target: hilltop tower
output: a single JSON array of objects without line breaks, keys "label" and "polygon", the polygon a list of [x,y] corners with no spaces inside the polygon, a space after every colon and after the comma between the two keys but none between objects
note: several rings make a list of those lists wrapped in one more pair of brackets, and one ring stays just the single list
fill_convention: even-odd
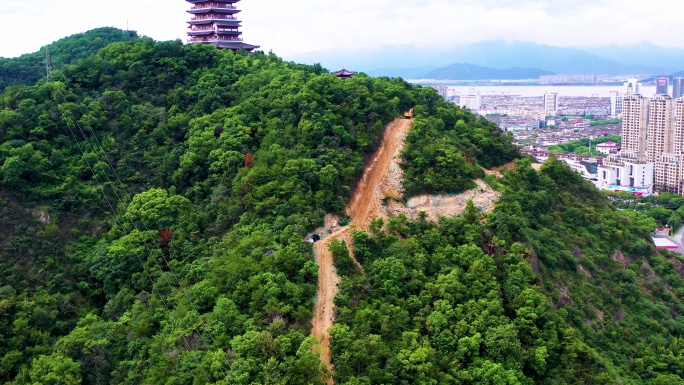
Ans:
[{"label": "hilltop tower", "polygon": [[236,51],[240,49],[244,49],[250,52],[260,46],[245,44],[241,38],[242,32],[240,31],[241,21],[237,19],[236,15],[240,12],[235,5],[241,0],[185,0],[193,5],[187,12],[193,15],[189,22],[188,43],[193,43],[212,44],[218,48]]}]

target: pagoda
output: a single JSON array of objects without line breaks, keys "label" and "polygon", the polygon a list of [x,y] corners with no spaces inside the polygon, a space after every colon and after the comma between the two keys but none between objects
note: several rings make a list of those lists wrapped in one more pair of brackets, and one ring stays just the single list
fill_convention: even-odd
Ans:
[{"label": "pagoda", "polygon": [[194,5],[187,12],[193,15],[189,22],[188,43],[194,43],[211,44],[222,49],[229,49],[235,51],[243,49],[249,52],[260,47],[244,43],[241,37],[242,33],[240,30],[241,22],[236,16],[239,11],[235,4],[241,0],[185,0]]},{"label": "pagoda", "polygon": [[358,73],[353,71],[349,71],[345,68],[343,67],[341,71],[332,72],[331,74],[343,80],[345,80],[354,76],[358,74]]}]

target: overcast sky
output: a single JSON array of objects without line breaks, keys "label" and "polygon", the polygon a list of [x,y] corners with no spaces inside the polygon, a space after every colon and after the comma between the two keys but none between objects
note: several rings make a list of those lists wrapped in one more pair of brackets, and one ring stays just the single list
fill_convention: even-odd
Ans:
[{"label": "overcast sky", "polygon": [[[611,44],[630,45],[644,40],[668,47],[684,47],[684,39],[680,38],[678,28],[684,15],[684,2],[680,0],[396,0],[276,0],[246,0],[239,3],[245,41],[286,57],[305,52],[340,49],[347,50],[362,47],[366,49],[389,44],[408,44],[446,48],[465,43],[496,39],[521,40],[560,46],[597,46]],[[11,57],[38,50],[41,46],[68,35],[103,26],[112,26],[125,29],[128,21],[129,28],[158,40],[185,39],[188,2],[180,0],[117,0],[113,1],[91,0],[0,0],[0,57]]]}]

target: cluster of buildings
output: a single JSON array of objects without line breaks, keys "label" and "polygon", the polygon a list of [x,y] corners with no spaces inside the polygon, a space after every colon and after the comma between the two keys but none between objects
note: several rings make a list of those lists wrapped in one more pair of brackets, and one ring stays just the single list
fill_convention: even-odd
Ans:
[{"label": "cluster of buildings", "polygon": [[[599,133],[590,134],[589,121],[583,118],[568,118],[570,114],[621,118],[622,146],[607,142],[596,148],[608,157],[595,159],[589,156],[578,160],[576,155],[565,154],[558,156],[586,178],[592,180],[600,189],[631,192],[637,195],[649,195],[656,191],[670,192],[684,195],[684,78],[675,78],[671,85],[668,78],[656,79],[657,90],[653,97],[643,97],[640,83],[635,79],[627,80],[621,92],[612,92],[609,98],[562,98],[566,106],[561,106],[561,99],[557,93],[547,93],[540,97],[533,98],[508,95],[481,95],[474,87],[462,94],[456,103],[498,123],[503,129],[516,132],[516,138],[523,151],[543,160],[549,146],[587,137],[599,137]],[[566,80],[576,82],[594,80],[573,78]],[[557,130],[539,129],[547,126],[561,127]],[[549,81],[559,81],[564,79],[549,79]],[[606,130],[603,126],[597,130]]]},{"label": "cluster of buildings", "polygon": [[673,94],[676,98],[669,95],[667,81],[659,81],[655,97],[648,98],[641,95],[639,84],[635,81],[629,81],[625,87],[625,94],[617,96],[622,120],[622,148],[619,154],[609,155],[599,168],[598,183],[599,188],[616,191],[626,191],[641,194],[649,194],[656,190],[684,195],[684,100],[681,95]]},{"label": "cluster of buildings", "polygon": [[[620,131],[622,138],[622,146],[609,142],[598,145],[596,150],[608,156],[604,158],[580,157],[570,154],[561,154],[556,156],[575,170],[604,190],[629,192],[638,195],[650,195],[655,191],[668,192],[684,195],[684,95],[680,94],[684,89],[684,80],[676,80],[671,88],[666,80],[659,79],[656,94],[650,98],[642,95],[640,85],[636,80],[629,80],[625,85],[624,91],[611,96],[611,112],[622,119]],[[523,151],[543,161],[550,154],[546,151],[549,146],[585,137],[597,138],[601,133],[566,129],[561,131],[542,130],[514,134]],[[546,111],[552,111],[556,105],[556,95],[545,95],[543,104]],[[535,137],[535,142],[531,143],[531,137]]]},{"label": "cluster of buildings", "polygon": [[[554,128],[538,129],[526,131],[518,131],[512,132],[515,144],[524,151],[544,152],[548,151],[549,147],[575,141],[586,138],[595,139],[611,135],[620,135],[621,129],[618,124],[610,124],[612,125],[594,126],[590,126],[579,130],[571,128]],[[613,142],[608,142],[596,146],[598,151]],[[616,150],[619,146],[613,145],[617,148],[611,148],[606,155],[612,150]]]},{"label": "cluster of buildings", "polygon": [[[610,92],[610,115],[614,117],[619,117],[622,115],[623,107],[623,101],[626,96],[637,94],[641,94],[641,86],[637,79],[630,79],[624,84],[624,88],[622,92],[614,91]],[[674,78],[671,85],[670,84],[669,78],[661,77],[656,80],[656,95],[669,95],[674,99],[678,99],[684,96],[684,77],[678,77]]]},{"label": "cluster of buildings", "polygon": [[475,88],[471,88],[462,93],[450,96],[446,87],[435,87],[440,94],[460,106],[478,114],[496,123],[505,131],[531,130],[553,126],[567,128],[584,128],[589,126],[590,121],[586,119],[581,120],[582,116],[606,117],[610,116],[610,99],[596,96],[588,97],[582,96],[561,98],[558,93],[546,93],[540,96],[501,95],[483,94]]},{"label": "cluster of buildings", "polygon": [[598,84],[600,79],[598,75],[543,75],[539,77],[539,83],[542,84]]}]

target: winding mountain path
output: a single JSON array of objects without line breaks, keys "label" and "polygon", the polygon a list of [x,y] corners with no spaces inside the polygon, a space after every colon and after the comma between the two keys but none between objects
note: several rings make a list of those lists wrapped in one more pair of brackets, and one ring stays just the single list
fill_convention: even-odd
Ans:
[{"label": "winding mountain path", "polygon": [[[412,120],[406,119],[397,119],[386,127],[381,145],[367,166],[346,211],[351,220],[350,225],[339,229],[314,245],[317,261],[319,265],[318,288],[318,294],[312,322],[312,333],[320,342],[317,348],[321,355],[322,362],[327,365],[331,372],[334,370],[330,355],[330,343],[328,330],[335,322],[334,299],[337,292],[337,286],[340,280],[336,273],[333,257],[328,247],[332,240],[344,240],[351,250],[351,234],[354,229],[368,230],[372,220],[383,216],[380,209],[384,195],[389,192],[382,189],[382,180],[389,171],[393,159],[399,155],[404,143],[405,138],[412,126]],[[359,268],[361,272],[365,274],[363,267],[354,259],[353,254],[350,256]],[[333,384],[332,376],[326,380],[329,385]]]}]

